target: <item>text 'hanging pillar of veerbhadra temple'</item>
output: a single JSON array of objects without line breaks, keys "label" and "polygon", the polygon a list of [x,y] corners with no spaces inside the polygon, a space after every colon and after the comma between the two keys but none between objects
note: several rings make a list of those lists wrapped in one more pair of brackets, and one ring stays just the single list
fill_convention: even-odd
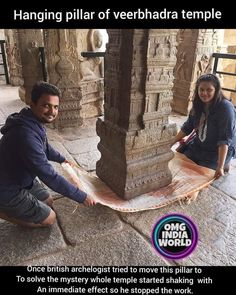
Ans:
[{"label": "text 'hanging pillar of veerbhadra temple'", "polygon": [[173,153],[170,148],[170,141],[176,133],[176,126],[168,124],[168,116],[171,110],[170,103],[172,99],[173,75],[173,70],[176,60],[176,36],[177,30],[156,29],[150,30],[120,30],[108,30],[109,42],[105,64],[105,87],[104,120],[99,119],[97,123],[97,132],[100,137],[98,148],[101,153],[101,159],[97,162],[96,173],[105,182],[122,198],[129,199],[149,191],[168,185],[171,181],[172,177],[167,164],[173,158]]}]

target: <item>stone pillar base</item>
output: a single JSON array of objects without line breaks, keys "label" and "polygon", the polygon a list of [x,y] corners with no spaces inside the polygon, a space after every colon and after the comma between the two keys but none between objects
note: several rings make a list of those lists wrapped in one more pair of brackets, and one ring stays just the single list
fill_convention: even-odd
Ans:
[{"label": "stone pillar base", "polygon": [[[141,131],[137,133],[135,132],[128,132],[118,127],[105,122],[98,118],[97,125],[97,132],[101,139],[98,145],[98,148],[101,153],[101,158],[97,163],[96,168],[96,172],[99,178],[109,185],[114,192],[122,198],[128,200],[140,195],[157,189],[165,186],[171,183],[172,177],[171,173],[168,167],[168,163],[173,157],[173,152],[169,149],[170,145],[164,138],[175,132],[175,125],[173,125],[173,131],[171,125],[162,132],[157,131],[152,134],[149,132]],[[160,136],[162,136],[164,140],[160,143]],[[122,154],[122,150],[126,150],[126,155]]]}]

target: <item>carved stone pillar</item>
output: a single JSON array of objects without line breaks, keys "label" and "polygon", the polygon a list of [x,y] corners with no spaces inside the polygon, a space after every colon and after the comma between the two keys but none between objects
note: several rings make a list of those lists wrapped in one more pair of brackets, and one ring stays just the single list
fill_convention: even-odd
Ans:
[{"label": "carved stone pillar", "polygon": [[105,76],[105,89],[104,120],[98,119],[97,124],[97,132],[100,137],[98,148],[101,153],[101,159],[97,162],[96,173],[105,182],[122,198],[129,199],[146,192],[168,185],[172,178],[168,166],[168,162],[173,156],[170,146],[170,141],[176,132],[176,126],[168,124],[168,116],[170,112],[170,102],[172,98],[173,74],[173,68],[175,64],[176,42],[176,30],[108,30],[109,42],[107,49]]},{"label": "carved stone pillar", "polygon": [[22,65],[22,72],[24,81],[24,85],[19,89],[20,98],[28,104],[30,103],[32,86],[38,81],[43,79],[42,66],[40,60],[40,56],[39,47],[43,47],[43,41],[42,30],[38,29],[32,30],[34,29],[19,29],[18,32],[20,49],[20,53]]},{"label": "carved stone pillar", "polygon": [[86,35],[84,35],[85,31],[77,30],[77,37],[81,40],[83,36],[86,36],[86,42],[80,42],[79,48],[82,50],[79,52],[80,72],[80,83],[79,83],[82,95],[81,105],[82,107],[81,111],[81,115],[83,119],[95,117],[99,116],[103,114],[103,107],[104,91],[103,87],[104,73],[104,64],[102,56],[81,56],[81,52],[84,51],[91,54],[91,52],[95,54],[95,53],[105,51],[105,41],[102,34],[100,30],[91,29],[86,32]]},{"label": "carved stone pillar", "polygon": [[102,115],[103,111],[102,112],[103,107],[104,91],[103,78],[99,78],[101,79],[88,80],[90,81],[84,81],[80,82],[79,86],[81,93],[82,98],[81,101],[81,117],[84,119],[90,118],[97,117]]},{"label": "carved stone pillar", "polygon": [[79,86],[79,74],[78,55],[76,47],[76,37],[75,39],[76,30],[56,29],[45,30],[45,48],[47,63],[47,69],[49,78],[49,82],[57,86],[62,92],[59,109],[59,115],[55,122],[55,127],[59,129],[67,127],[74,127],[82,125],[82,119],[80,115],[80,111],[81,107],[80,103],[81,99],[81,92]]},{"label": "carved stone pillar", "polygon": [[6,51],[8,63],[9,72],[10,80],[10,84],[14,86],[21,86],[23,85],[22,64],[21,60],[19,44],[18,31],[15,29],[5,29],[4,32],[5,32],[6,42]]},{"label": "carved stone pillar", "polygon": [[186,115],[188,114],[192,106],[192,97],[196,81],[199,76],[204,73],[211,72],[212,68],[212,53],[216,51],[217,47],[217,31],[213,29],[181,29],[178,33],[179,44],[178,46],[177,61],[174,72],[175,78],[173,92],[173,98],[172,109],[177,112]]}]

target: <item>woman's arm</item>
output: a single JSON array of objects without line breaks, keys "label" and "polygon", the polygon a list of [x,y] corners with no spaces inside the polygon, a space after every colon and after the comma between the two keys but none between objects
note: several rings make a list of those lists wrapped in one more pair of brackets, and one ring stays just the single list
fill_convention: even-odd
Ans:
[{"label": "woman's arm", "polygon": [[224,144],[223,145],[219,145],[218,148],[218,160],[217,164],[218,163],[215,173],[214,177],[219,178],[219,177],[224,175],[224,168],[225,160],[227,155],[228,149],[228,145]]},{"label": "woman's arm", "polygon": [[181,130],[180,130],[174,138],[171,143],[171,147],[172,146],[177,142],[179,141],[187,135]]}]

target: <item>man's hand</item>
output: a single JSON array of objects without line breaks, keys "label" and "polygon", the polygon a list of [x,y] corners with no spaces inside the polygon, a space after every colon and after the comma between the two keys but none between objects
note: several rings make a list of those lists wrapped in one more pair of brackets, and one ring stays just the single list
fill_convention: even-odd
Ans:
[{"label": "man's hand", "polygon": [[87,195],[87,196],[83,203],[85,206],[94,206],[96,203],[95,199],[91,196],[89,195]]},{"label": "man's hand", "polygon": [[64,163],[66,163],[70,165],[72,167],[76,167],[81,169],[84,170],[84,169],[80,164],[71,162],[72,161],[65,160]]},{"label": "man's hand", "polygon": [[73,163],[67,160],[65,160],[64,163],[66,163],[70,165],[71,166],[73,166]]}]

